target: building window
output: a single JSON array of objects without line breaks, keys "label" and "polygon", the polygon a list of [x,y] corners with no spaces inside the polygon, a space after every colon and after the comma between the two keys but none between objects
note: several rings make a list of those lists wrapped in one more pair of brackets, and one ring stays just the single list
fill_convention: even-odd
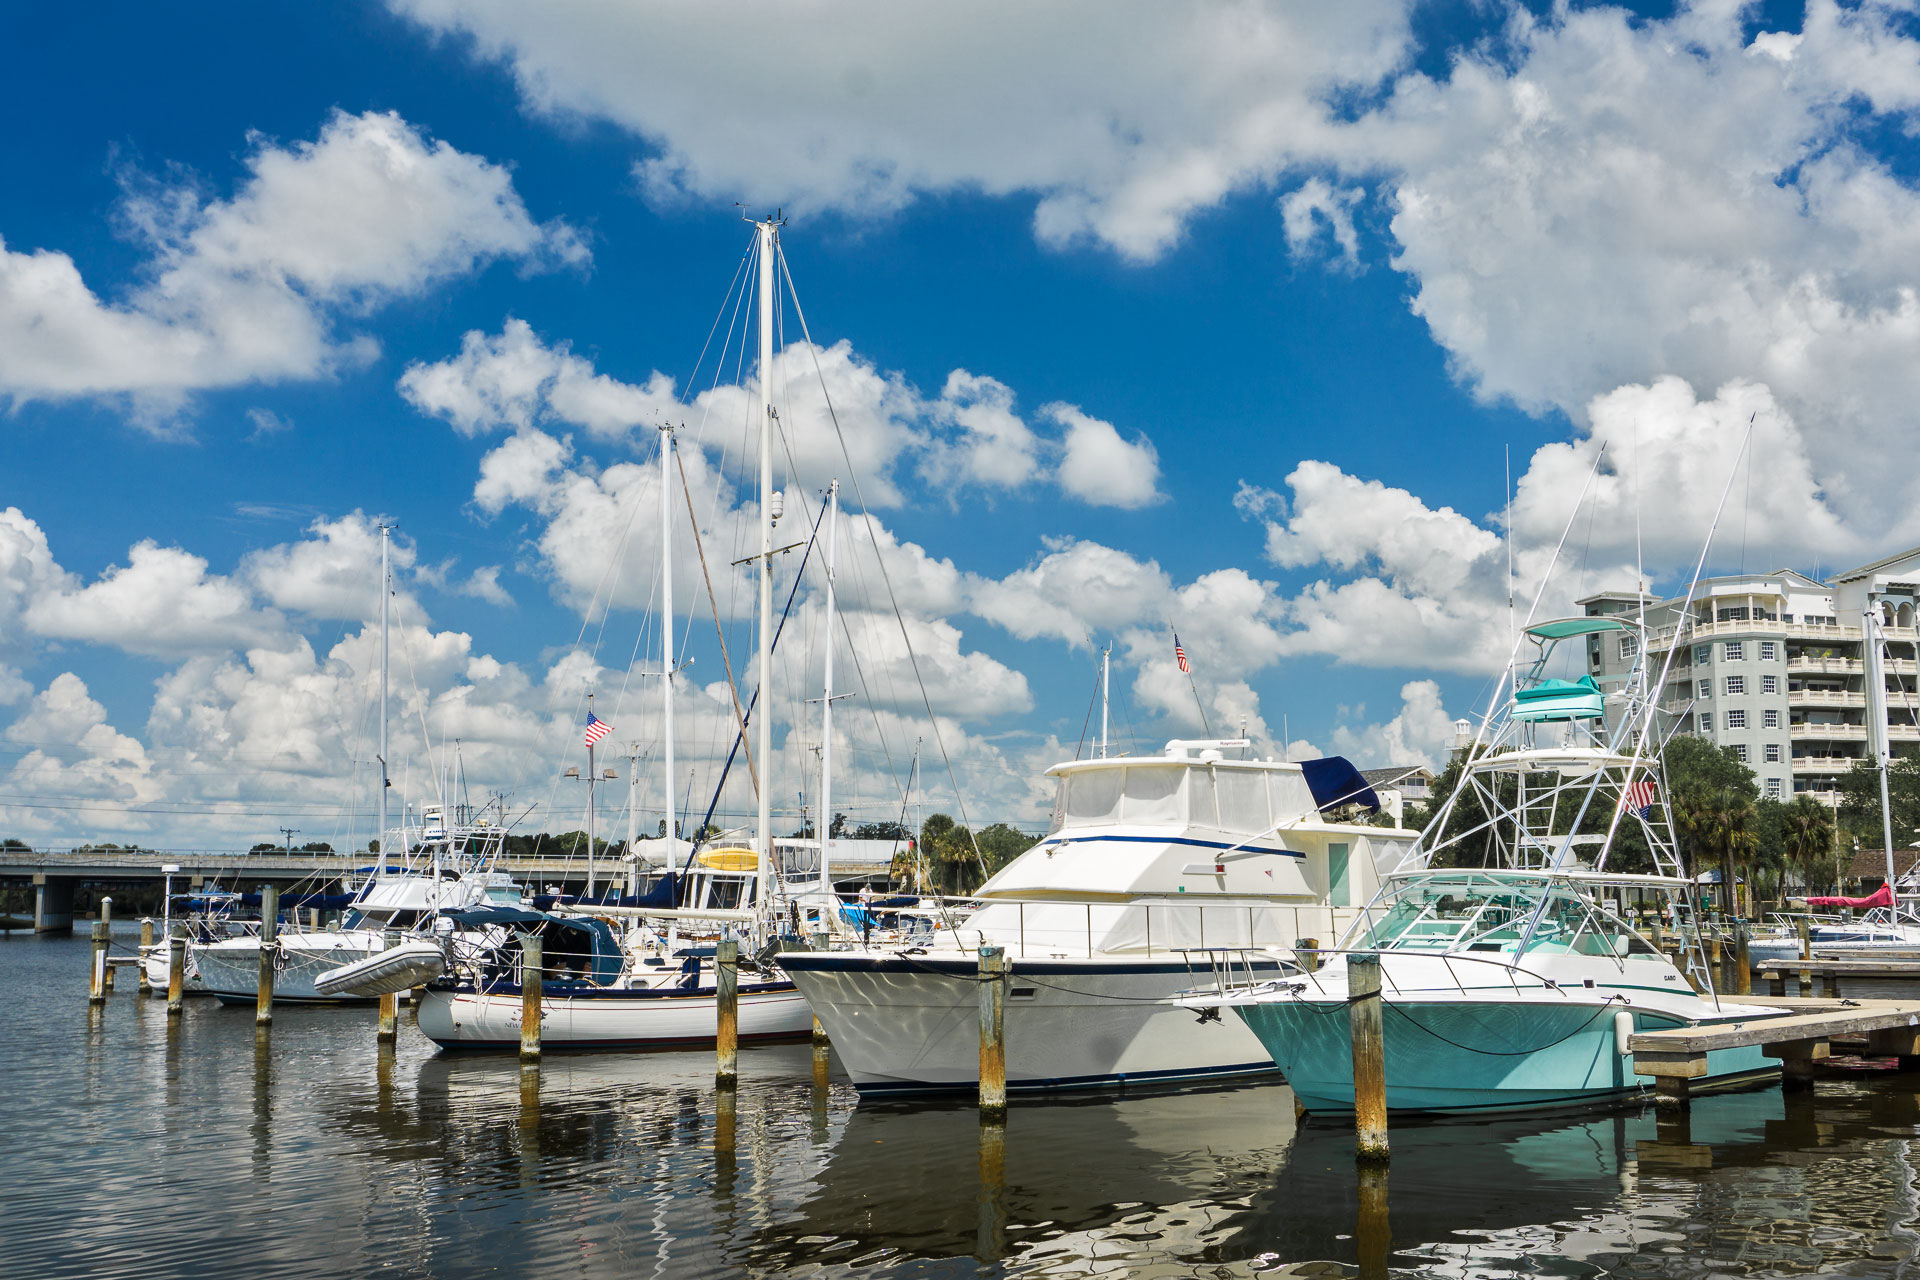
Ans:
[{"label": "building window", "polygon": [[1761,641],[1759,647],[1759,658],[1763,661],[1772,661],[1776,659],[1776,643],[1771,641]]},{"label": "building window", "polygon": [[1783,792],[1782,780],[1778,778],[1769,778],[1766,782],[1766,794],[1769,799],[1781,799]]},{"label": "building window", "polygon": [[1710,680],[1702,680],[1698,682],[1698,696],[1703,699],[1709,698],[1712,696]]},{"label": "building window", "polygon": [[1730,662],[1743,660],[1743,642],[1724,642],[1723,647],[1723,659]]},{"label": "building window", "polygon": [[1769,709],[1763,712],[1763,727],[1771,729],[1779,728],[1779,714],[1778,710]]},{"label": "building window", "polygon": [[1710,645],[1696,645],[1693,650],[1693,657],[1695,664],[1706,665],[1710,659]]},{"label": "building window", "polygon": [[1748,748],[1746,744],[1735,744],[1732,748],[1736,760],[1743,764],[1748,763]]},{"label": "building window", "polygon": [[1727,695],[1744,695],[1744,676],[1730,676],[1725,679]]},{"label": "building window", "polygon": [[1769,695],[1776,694],[1778,690],[1778,677],[1769,674],[1761,676],[1761,693]]},{"label": "building window", "polygon": [[1745,711],[1740,710],[1726,712],[1726,726],[1729,730],[1746,728],[1747,720]]},{"label": "building window", "polygon": [[1764,762],[1772,764],[1779,763],[1781,759],[1781,746],[1777,743],[1767,743],[1764,748]]},{"label": "building window", "polygon": [[1619,652],[1622,660],[1628,660],[1636,656],[1638,651],[1637,636],[1630,634],[1624,634],[1619,637]]}]

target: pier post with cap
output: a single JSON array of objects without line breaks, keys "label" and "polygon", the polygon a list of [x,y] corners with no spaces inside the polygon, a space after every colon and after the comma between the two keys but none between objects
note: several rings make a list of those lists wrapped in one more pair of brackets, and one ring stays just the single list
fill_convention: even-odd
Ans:
[{"label": "pier post with cap", "polygon": [[542,1052],[543,953],[543,943],[540,935],[529,933],[521,935],[521,986],[522,994],[520,1058],[523,1067],[538,1067]]},{"label": "pier post with cap", "polygon": [[150,917],[141,920],[139,951],[140,962],[138,969],[137,991],[140,996],[150,996],[152,989],[146,966],[146,959],[154,944],[153,922]]},{"label": "pier post with cap", "polygon": [[[398,992],[385,992],[379,998],[377,1045],[390,1047],[396,1043],[398,1015]],[[385,930],[383,938],[383,949],[392,949],[398,945],[399,935],[396,930]]]},{"label": "pier post with cap", "polygon": [[1735,994],[1748,996],[1752,991],[1752,974],[1750,958],[1749,924],[1743,920],[1736,924],[1734,939],[1734,961],[1736,968],[1734,983]]},{"label": "pier post with cap", "polygon": [[980,1040],[979,1045],[979,1109],[982,1120],[1004,1120],[1007,1107],[1004,1025],[1004,997],[1006,985],[1007,964],[1004,947],[982,945],[977,951],[978,971]]},{"label": "pier post with cap", "polygon": [[261,931],[259,936],[256,1017],[256,1026],[270,1026],[272,1019],[272,1007],[276,972],[278,897],[277,887],[271,884],[261,886]]},{"label": "pier post with cap", "polygon": [[1380,963],[1378,954],[1347,956],[1348,994],[1353,1068],[1357,1159],[1363,1163],[1385,1164],[1389,1159]]},{"label": "pier post with cap", "polygon": [[90,973],[89,978],[89,1003],[96,1006],[104,1003],[107,995],[108,954],[110,942],[110,898],[101,900],[102,908],[99,918],[94,921],[91,931]]},{"label": "pier post with cap", "polygon": [[737,1082],[738,1036],[738,977],[739,943],[737,939],[724,939],[717,944],[715,957],[716,1013],[716,1087],[731,1090]]},{"label": "pier post with cap", "polygon": [[167,997],[167,1013],[170,1018],[180,1016],[184,1007],[184,983],[187,964],[187,938],[175,927],[175,931],[168,941],[169,959]]}]

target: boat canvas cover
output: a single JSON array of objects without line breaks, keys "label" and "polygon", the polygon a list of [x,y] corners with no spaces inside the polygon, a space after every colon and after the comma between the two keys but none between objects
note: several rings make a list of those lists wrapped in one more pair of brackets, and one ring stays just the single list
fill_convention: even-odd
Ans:
[{"label": "boat canvas cover", "polygon": [[1340,755],[1301,762],[1300,768],[1319,810],[1325,812],[1350,804],[1358,804],[1373,812],[1378,812],[1382,807],[1378,797],[1364,777],[1349,760]]},{"label": "boat canvas cover", "polygon": [[1542,722],[1600,718],[1604,713],[1603,695],[1591,676],[1583,676],[1575,681],[1549,679],[1515,692],[1512,719],[1524,722]]},{"label": "boat canvas cover", "polygon": [[[550,955],[563,951],[557,944],[563,940],[569,945],[564,949],[568,955],[584,955],[590,958],[586,981],[605,986],[619,975],[625,958],[608,922],[596,918],[580,916],[558,916],[539,911],[499,905],[487,905],[441,913],[446,917],[465,927],[489,926],[516,928],[518,932],[538,932],[544,937]],[[566,939],[565,934],[584,935]]]},{"label": "boat canvas cover", "polygon": [[1829,896],[1811,896],[1806,899],[1809,906],[1863,909],[1894,906],[1894,902],[1891,885],[1883,883],[1873,894],[1863,897]]}]

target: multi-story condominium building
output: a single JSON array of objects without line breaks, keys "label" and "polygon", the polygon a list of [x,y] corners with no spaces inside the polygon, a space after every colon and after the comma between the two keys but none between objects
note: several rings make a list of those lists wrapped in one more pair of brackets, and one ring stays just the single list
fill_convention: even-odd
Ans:
[{"label": "multi-story condominium building", "polygon": [[[1660,600],[1630,592],[1604,592],[1579,601],[1589,615],[1636,615],[1644,609],[1651,672],[1667,672],[1660,703],[1668,727],[1730,747],[1757,774],[1763,795],[1783,799],[1805,794],[1828,803],[1837,802],[1836,778],[1874,751],[1873,717],[1883,717],[1894,754],[1920,750],[1920,696],[1916,696],[1916,604],[1920,599],[1920,547],[1819,581],[1792,570],[1702,579],[1689,606],[1683,597]],[[1630,631],[1589,638],[1588,669],[1605,689],[1625,676],[1642,637]],[[1874,609],[1885,644],[1881,666],[1885,696],[1873,697],[1868,674],[1874,664],[1863,631],[1866,609]]]}]

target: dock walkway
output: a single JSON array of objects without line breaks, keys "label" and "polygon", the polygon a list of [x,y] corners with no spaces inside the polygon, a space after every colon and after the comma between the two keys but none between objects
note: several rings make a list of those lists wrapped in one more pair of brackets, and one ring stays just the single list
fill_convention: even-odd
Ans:
[{"label": "dock walkway", "polygon": [[1759,1045],[1766,1056],[1781,1059],[1783,1088],[1810,1088],[1818,1063],[1834,1055],[1834,1040],[1864,1040],[1863,1046],[1844,1045],[1845,1052],[1898,1059],[1901,1069],[1920,1069],[1920,1000],[1850,1000],[1773,997],[1741,997],[1740,1003],[1783,1009],[1785,1016],[1633,1034],[1629,1041],[1635,1073],[1654,1078],[1657,1103],[1663,1107],[1684,1108],[1689,1104],[1691,1081],[1707,1076],[1709,1051]]},{"label": "dock walkway", "polygon": [[1871,957],[1792,959],[1763,963],[1757,967],[1759,976],[1770,984],[1771,995],[1785,997],[1785,985],[1788,975],[1798,975],[1802,996],[1810,995],[1814,977],[1825,979],[1825,997],[1838,998],[1840,994],[1840,979],[1844,977],[1867,979],[1920,980],[1920,958],[1875,955]]}]

